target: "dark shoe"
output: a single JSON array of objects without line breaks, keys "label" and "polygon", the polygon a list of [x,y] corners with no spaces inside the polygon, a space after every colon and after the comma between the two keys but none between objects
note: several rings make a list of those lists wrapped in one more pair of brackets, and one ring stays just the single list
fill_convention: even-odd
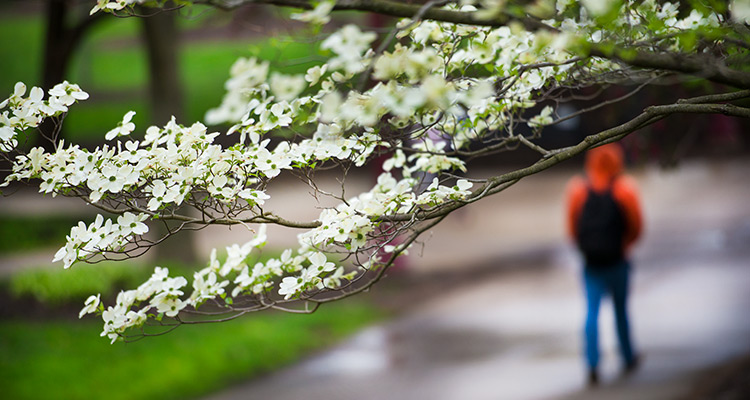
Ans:
[{"label": "dark shoe", "polygon": [[623,374],[627,376],[632,374],[639,368],[642,361],[642,357],[640,355],[636,355],[630,362],[627,362],[623,370]]},{"label": "dark shoe", "polygon": [[596,370],[591,370],[590,372],[589,370],[588,381],[588,386],[590,387],[594,387],[598,386],[599,382],[599,378],[598,373]]}]

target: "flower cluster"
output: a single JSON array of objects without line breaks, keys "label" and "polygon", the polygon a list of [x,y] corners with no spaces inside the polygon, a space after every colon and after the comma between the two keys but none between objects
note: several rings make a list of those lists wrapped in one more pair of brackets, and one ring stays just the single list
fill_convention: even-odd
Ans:
[{"label": "flower cluster", "polygon": [[[286,299],[300,296],[306,291],[340,287],[344,280],[351,280],[355,273],[345,273],[344,268],[329,261],[325,254],[312,250],[293,256],[291,250],[287,250],[278,258],[272,258],[264,262],[257,262],[251,266],[249,260],[253,250],[263,246],[266,241],[265,229],[263,225],[257,235],[250,241],[241,246],[235,245],[226,248],[227,256],[223,263],[218,259],[214,248],[207,267],[194,273],[192,286],[193,290],[189,297],[184,291],[188,281],[183,277],[170,277],[168,269],[156,267],[151,277],[136,289],[119,292],[114,306],[105,307],[100,302],[100,295],[89,297],[79,315],[101,313],[104,323],[102,334],[115,341],[123,337],[128,329],[142,326],[150,319],[160,320],[164,317],[174,317],[187,308],[197,308],[207,301],[223,297],[228,305],[232,304],[231,299],[246,294],[259,294],[269,291],[275,282],[280,281],[278,293]],[[227,295],[231,285],[231,297]]]},{"label": "flower cluster", "polygon": [[143,214],[136,215],[129,212],[125,212],[117,218],[117,222],[113,223],[111,219],[104,220],[103,216],[99,214],[93,223],[87,226],[80,220],[77,226],[72,227],[70,233],[66,238],[66,245],[59,249],[53,258],[53,262],[62,260],[65,269],[69,268],[74,262],[85,259],[93,254],[117,251],[124,248],[132,237],[136,235],[142,235],[148,232],[148,227],[143,221],[147,220],[147,215]]},{"label": "flower cluster", "polygon": [[[65,81],[48,90],[48,99],[44,99],[44,91],[38,87],[34,87],[29,91],[29,95],[25,97],[27,86],[20,81],[15,85],[13,94],[8,98],[0,103],[0,152],[10,152],[18,146],[17,135],[27,129],[37,127],[44,118],[57,116],[68,111],[68,107],[80,100],[84,100],[89,97],[88,93],[81,90],[79,86]],[[38,159],[34,164],[39,165]]]},{"label": "flower cluster", "polygon": [[90,15],[92,15],[100,10],[109,12],[122,10],[133,6],[139,4],[146,3],[147,0],[97,0],[97,4],[90,10]]},{"label": "flower cluster", "polygon": [[[118,295],[114,306],[109,306],[101,312],[104,325],[101,336],[107,336],[114,343],[127,329],[142,326],[150,316],[158,318],[163,315],[170,317],[174,317],[187,306],[188,302],[181,299],[184,294],[182,288],[188,284],[184,277],[169,277],[169,272],[167,268],[156,267],[151,277],[137,288],[133,290],[121,291]],[[87,303],[80,315],[93,310],[92,303]]]}]

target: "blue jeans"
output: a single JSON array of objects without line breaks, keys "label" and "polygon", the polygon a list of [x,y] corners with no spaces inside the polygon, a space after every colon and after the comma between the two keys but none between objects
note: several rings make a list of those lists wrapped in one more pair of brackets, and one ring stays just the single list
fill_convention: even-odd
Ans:
[{"label": "blue jeans", "polygon": [[585,345],[585,353],[588,365],[591,370],[595,370],[599,362],[599,337],[598,322],[599,310],[602,298],[609,293],[612,297],[619,345],[623,362],[627,365],[634,361],[634,354],[631,341],[629,323],[627,311],[627,304],[630,263],[624,260],[615,265],[597,268],[585,264],[583,275],[587,307],[587,313],[584,331]]}]

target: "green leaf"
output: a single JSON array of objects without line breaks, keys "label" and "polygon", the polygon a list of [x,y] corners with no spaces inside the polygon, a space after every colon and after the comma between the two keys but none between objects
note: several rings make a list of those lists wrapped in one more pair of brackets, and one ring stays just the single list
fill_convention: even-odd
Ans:
[{"label": "green leaf", "polygon": [[727,10],[727,0],[689,0],[690,8],[694,9],[700,12],[705,15],[711,13],[724,14]]},{"label": "green leaf", "polygon": [[599,43],[598,46],[599,50],[606,55],[609,56],[613,55],[616,49],[614,44],[610,42],[602,42],[604,43]]},{"label": "green leaf", "polygon": [[619,49],[617,53],[618,57],[625,61],[630,61],[634,60],[637,56],[639,52],[635,49],[631,48],[625,48],[623,49]]}]

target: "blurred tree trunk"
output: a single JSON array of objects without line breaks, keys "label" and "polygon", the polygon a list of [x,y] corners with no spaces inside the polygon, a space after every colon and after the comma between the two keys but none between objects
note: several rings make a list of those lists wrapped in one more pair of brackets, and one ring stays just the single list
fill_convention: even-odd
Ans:
[{"label": "blurred tree trunk", "polygon": [[[159,12],[158,13],[142,18],[143,29],[142,34],[143,43],[146,48],[149,68],[149,80],[148,87],[151,117],[151,123],[162,127],[174,116],[178,122],[182,120],[183,114],[182,91],[179,73],[179,32],[176,25],[175,12]],[[197,259],[194,243],[196,235],[194,231],[183,231],[170,237],[155,248],[157,261],[169,261],[194,264]],[[156,226],[156,232],[160,237],[167,233],[167,228],[160,221]],[[141,9],[142,13],[146,15],[154,12],[148,9]],[[170,224],[170,229],[176,225]]]},{"label": "blurred tree trunk", "polygon": [[[149,66],[149,92],[151,123],[163,126],[173,116],[180,120],[183,113],[182,96],[178,64],[179,37],[174,13],[162,12],[141,19],[143,24],[142,38],[147,54]],[[95,24],[105,18],[108,14],[101,12],[91,15],[87,15],[91,5],[89,1],[72,0],[46,0],[45,5],[46,31],[43,51],[42,86],[45,92],[66,79],[72,58],[82,43],[86,35]],[[157,259],[193,263],[197,259],[193,245],[195,233],[187,231],[170,238],[157,247]],[[35,136],[33,146],[43,146],[47,151],[53,151],[55,143],[43,137],[54,137],[57,142],[62,136],[61,126],[55,121],[47,119],[40,125],[39,129],[42,135]],[[166,228],[161,224],[157,224],[157,235],[166,234]],[[150,9],[141,9],[141,14],[147,15],[154,12]]]},{"label": "blurred tree trunk", "polygon": [[66,74],[68,66],[73,50],[75,44],[72,39],[71,30],[67,28],[66,23],[69,13],[69,4],[63,0],[48,0],[46,4],[46,27],[43,60],[42,83],[44,89],[48,90],[58,83],[61,82]]},{"label": "blurred tree trunk", "polygon": [[[45,4],[46,22],[45,42],[43,51],[42,80],[42,87],[46,91],[66,79],[68,70],[72,57],[82,42],[88,31],[99,21],[103,19],[104,13],[98,13],[91,16],[86,12],[77,17],[73,15],[81,7],[76,7],[80,2],[72,0],[47,0]],[[39,128],[42,134],[47,137],[58,135],[55,139],[59,139],[61,132],[54,131],[61,128],[53,121],[49,119],[43,122]],[[54,144],[50,141],[45,139],[41,136],[36,136],[34,145],[42,146],[48,151],[52,151]]]},{"label": "blurred tree trunk", "polygon": [[[153,15],[142,18],[143,28],[143,42],[147,51],[149,72],[149,93],[151,116],[151,123],[162,126],[173,116],[179,121],[183,118],[182,91],[178,68],[179,48],[179,33],[176,26],[175,13],[169,12],[159,12]],[[153,12],[143,8],[144,13]]]}]

